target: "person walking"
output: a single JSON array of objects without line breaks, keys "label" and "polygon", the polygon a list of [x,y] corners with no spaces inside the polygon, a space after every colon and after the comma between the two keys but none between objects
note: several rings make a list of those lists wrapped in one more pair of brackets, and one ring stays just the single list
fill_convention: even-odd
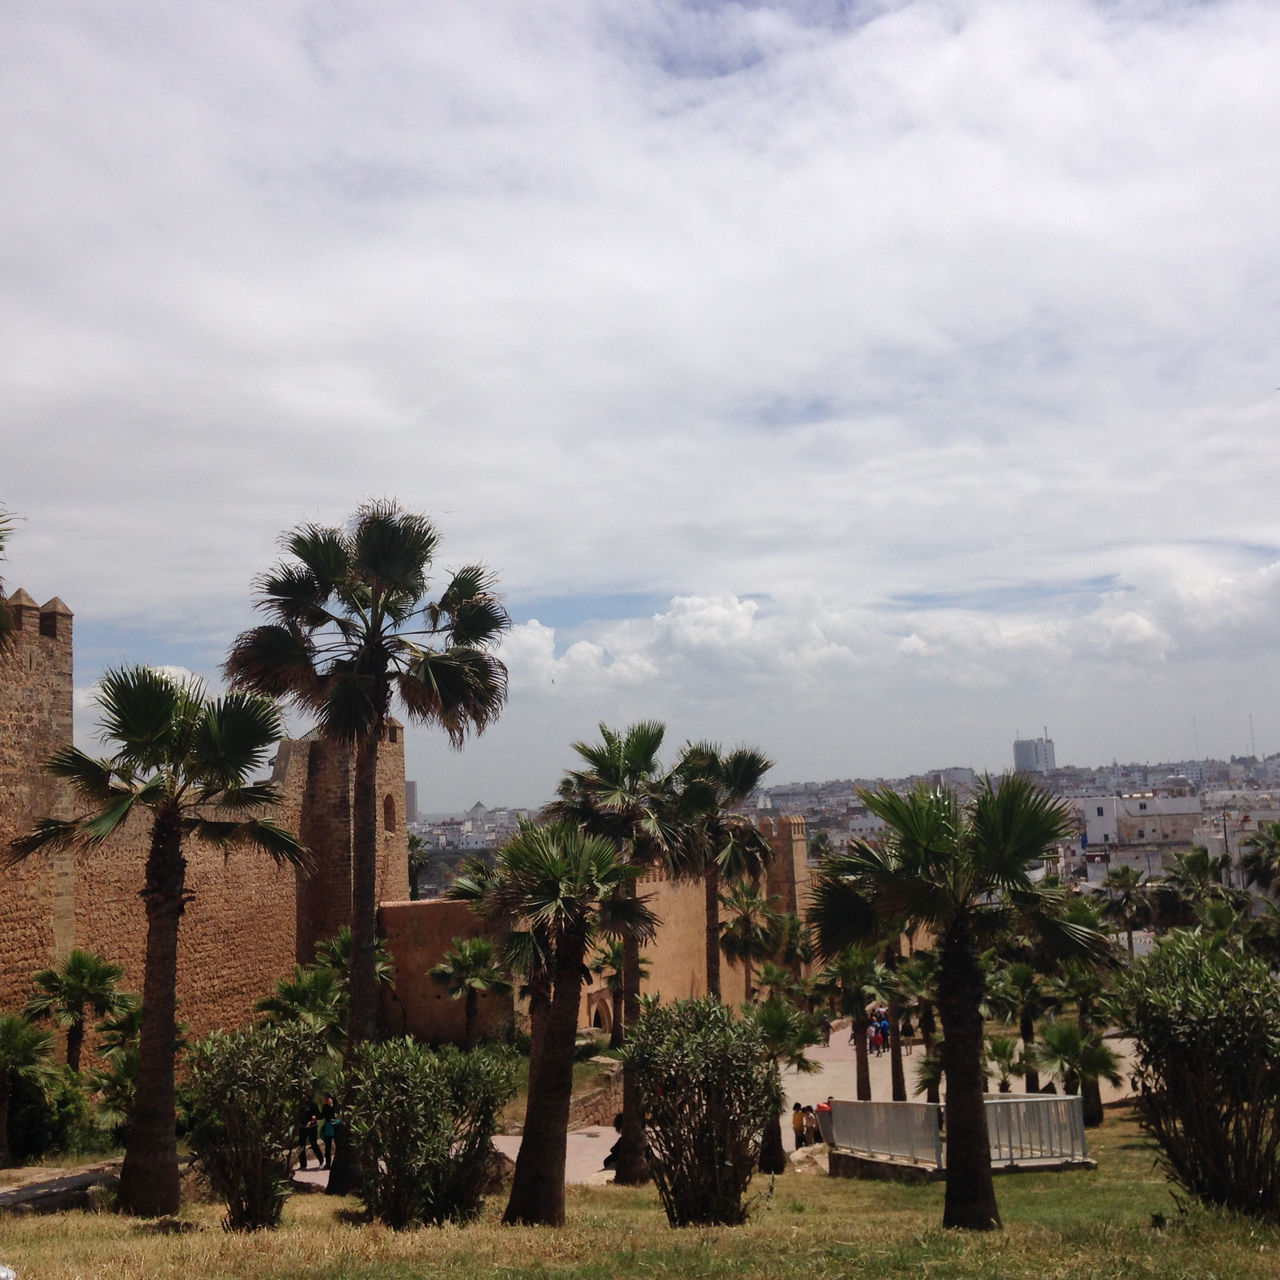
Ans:
[{"label": "person walking", "polygon": [[336,1102],[333,1093],[326,1093],[320,1112],[320,1136],[324,1145],[324,1155],[322,1168],[330,1169],[332,1165],[332,1154],[336,1128],[338,1122]]},{"label": "person walking", "polygon": [[805,1128],[805,1120],[801,1104],[797,1102],[793,1104],[792,1123],[795,1148],[797,1150],[806,1145]]},{"label": "person walking", "polygon": [[308,1093],[303,1096],[298,1113],[298,1131],[301,1150],[299,1165],[300,1170],[307,1170],[307,1154],[308,1146],[314,1153],[318,1165],[323,1165],[323,1157],[317,1141],[318,1112],[313,1097]]}]

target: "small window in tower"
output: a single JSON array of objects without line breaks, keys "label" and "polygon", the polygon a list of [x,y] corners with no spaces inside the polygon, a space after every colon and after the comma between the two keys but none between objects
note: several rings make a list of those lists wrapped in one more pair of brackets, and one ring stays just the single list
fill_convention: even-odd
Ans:
[{"label": "small window in tower", "polygon": [[396,810],[394,798],[389,794],[384,797],[384,828],[387,832],[396,830]]}]

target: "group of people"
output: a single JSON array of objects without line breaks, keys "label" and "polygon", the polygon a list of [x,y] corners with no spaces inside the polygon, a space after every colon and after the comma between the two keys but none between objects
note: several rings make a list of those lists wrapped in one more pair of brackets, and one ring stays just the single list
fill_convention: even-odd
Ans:
[{"label": "group of people", "polygon": [[[892,1030],[887,1007],[882,1006],[873,1010],[867,1029],[867,1050],[875,1056],[879,1056],[890,1049]],[[909,1013],[904,1013],[899,1026],[899,1043],[909,1055],[913,1046],[914,1030]],[[858,1031],[856,1023],[850,1033],[849,1042],[854,1044]]]},{"label": "group of people", "polygon": [[802,1106],[799,1102],[793,1103],[792,1122],[795,1150],[823,1141],[817,1113],[830,1110],[831,1098],[825,1102],[819,1103],[816,1107],[808,1105]]},{"label": "group of people", "polygon": [[[336,1103],[333,1093],[325,1093],[321,1107],[317,1107],[315,1099],[309,1092],[303,1095],[298,1115],[298,1125],[301,1150],[299,1164],[300,1170],[306,1170],[308,1148],[314,1153],[319,1169],[331,1169],[333,1145],[338,1120]],[[318,1140],[324,1141],[323,1155]]]}]

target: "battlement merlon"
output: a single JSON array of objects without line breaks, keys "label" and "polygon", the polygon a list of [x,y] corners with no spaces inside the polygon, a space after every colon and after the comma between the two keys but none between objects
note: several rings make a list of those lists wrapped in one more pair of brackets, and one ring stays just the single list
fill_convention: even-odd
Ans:
[{"label": "battlement merlon", "polygon": [[42,606],[38,606],[33,598],[22,588],[18,588],[4,602],[13,617],[13,633],[38,634],[55,639],[69,641],[73,616],[72,611],[60,598],[55,596]]}]

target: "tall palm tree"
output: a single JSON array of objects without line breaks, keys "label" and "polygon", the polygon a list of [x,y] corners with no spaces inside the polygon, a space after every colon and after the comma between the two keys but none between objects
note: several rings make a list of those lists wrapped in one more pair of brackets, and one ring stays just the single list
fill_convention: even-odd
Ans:
[{"label": "tall palm tree", "polygon": [[[546,808],[547,816],[577,824],[587,833],[612,840],[617,851],[636,867],[649,867],[668,858],[676,842],[675,792],[672,772],[662,765],[659,755],[666,730],[662,723],[641,720],[620,733],[600,723],[601,742],[572,744],[584,767],[568,771],[559,784],[557,799]],[[624,1061],[622,1127],[616,1151],[615,1182],[633,1186],[646,1181],[644,1118],[634,1069]],[[640,1010],[640,949],[638,937],[624,933],[623,1009],[625,1026],[635,1026]],[[636,895],[634,877],[624,887],[625,892]]]},{"label": "tall palm tree", "polygon": [[[781,1069],[789,1067],[802,1074],[809,1074],[821,1069],[819,1064],[807,1058],[805,1049],[821,1042],[821,1035],[814,1020],[791,1004],[775,995],[757,1006],[747,1006],[746,1011],[759,1030],[763,1046],[781,1093]],[[778,1174],[785,1171],[786,1165],[780,1114],[775,1114],[765,1128],[759,1159],[760,1172],[768,1174]]]},{"label": "tall palm tree", "polygon": [[758,749],[742,746],[725,753],[717,743],[688,743],[674,769],[681,797],[678,842],[672,861],[675,872],[702,879],[704,891],[706,978],[707,994],[721,998],[720,956],[721,883],[748,879],[756,883],[773,859],[773,848],[765,835],[745,816],[731,812],[757,789],[773,762]]},{"label": "tall palm tree", "polygon": [[920,787],[904,796],[885,788],[858,794],[869,811],[886,823],[879,846],[855,841],[846,853],[827,863],[815,887],[811,917],[823,952],[832,956],[850,944],[882,938],[886,920],[924,928],[937,939],[938,1002],[943,1024],[942,1056],[947,1086],[946,1117],[948,1154],[943,1226],[986,1230],[1001,1226],[991,1171],[984,1107],[982,1003],[986,979],[978,958],[981,941],[1019,927],[1020,932],[1042,938],[1051,950],[1103,946],[1102,937],[1062,919],[1029,877],[1032,863],[1075,832],[1075,812],[1020,774],[984,779],[963,807],[951,790]]},{"label": "tall palm tree", "polygon": [[1037,1022],[1054,1008],[1053,993],[1049,985],[1030,963],[1015,961],[989,976],[989,1004],[1005,1022],[1017,1022],[1022,1046],[1022,1059],[1024,1063],[1024,1088],[1026,1093],[1034,1094],[1040,1091],[1037,1059],[1035,1055],[1035,1035]]},{"label": "tall palm tree", "polygon": [[66,1063],[72,1071],[79,1072],[85,1034],[85,1019],[91,1013],[100,1019],[117,1015],[127,1008],[130,997],[116,988],[123,975],[123,967],[95,954],[75,947],[60,966],[38,970],[31,979],[38,990],[26,1002],[26,1016],[36,1019],[48,1017],[60,1028],[66,1030]]},{"label": "tall palm tree", "polygon": [[113,755],[98,760],[71,746],[56,754],[46,767],[92,807],[74,820],[45,819],[11,846],[11,857],[18,860],[38,850],[75,845],[96,846],[111,838],[133,814],[145,814],[150,822],[150,841],[142,893],[147,921],[138,1083],[120,1184],[119,1201],[126,1210],[145,1216],[173,1213],[179,1206],[174,1094],[175,1000],[179,923],[192,893],[186,889],[184,843],[190,836],[216,846],[247,845],[268,853],[279,862],[303,864],[306,853],[295,837],[261,815],[279,800],[273,785],[248,781],[261,769],[283,730],[279,712],[271,700],[242,691],[211,699],[200,681],[181,682],[145,666],[106,671],[95,698],[101,710],[101,737],[116,748]]},{"label": "tall palm tree", "polygon": [[1150,917],[1150,907],[1145,888],[1143,874],[1134,867],[1122,865],[1109,870],[1102,884],[1108,895],[1103,911],[1108,918],[1116,921],[1125,932],[1128,951],[1131,960],[1134,956],[1134,930],[1148,921]]},{"label": "tall palm tree", "polygon": [[851,1017],[851,1041],[854,1047],[856,1099],[860,1101],[872,1101],[867,1039],[870,1022],[868,1006],[880,1003],[888,998],[893,979],[888,969],[875,958],[875,947],[850,944],[832,956],[824,974],[827,979],[837,984],[841,994],[841,1012]]},{"label": "tall palm tree", "polygon": [[286,560],[256,580],[257,604],[272,621],[241,634],[233,644],[223,670],[234,686],[293,701],[316,717],[321,736],[353,746],[356,758],[353,812],[349,1045],[373,1038],[376,1028],[377,757],[396,698],[411,720],[440,725],[454,747],[461,747],[469,731],[480,732],[497,717],[506,697],[506,668],[490,651],[510,622],[492,588],[492,575],[480,565],[467,565],[455,572],[436,602],[424,598],[439,535],[427,517],[403,511],[392,501],[370,501],[361,506],[346,528],[300,525],[284,537]]},{"label": "tall palm tree", "polygon": [[476,1046],[480,995],[489,993],[502,994],[511,991],[511,986],[498,961],[492,941],[484,937],[462,938],[454,936],[450,949],[439,963],[430,970],[430,976],[445,985],[451,998],[462,998],[464,1002],[464,1049],[471,1050]]},{"label": "tall palm tree", "polygon": [[755,885],[743,879],[732,883],[729,892],[721,895],[720,901],[729,916],[720,926],[720,948],[727,959],[743,966],[746,1001],[752,1001],[754,964],[769,959],[777,953],[780,941],[779,917],[770,904],[777,899],[766,898]]},{"label": "tall palm tree", "polygon": [[[1081,1094],[1084,1125],[1094,1127],[1103,1123],[1103,1111],[1098,1081],[1103,1078],[1114,1086],[1120,1084],[1119,1059],[1115,1052],[1105,1045],[1097,1032],[1085,1032],[1076,1021],[1049,1022],[1044,1028],[1035,1052],[1041,1066],[1062,1080],[1064,1091],[1069,1095]],[[1094,1085],[1092,1089],[1083,1088],[1088,1083]]]},{"label": "tall palm tree", "polygon": [[55,1070],[52,1064],[53,1034],[37,1027],[19,1014],[0,1013],[0,1168],[8,1168],[12,1161],[8,1132],[10,1096],[18,1080],[27,1079],[42,1084],[52,1080]]},{"label": "tall palm tree", "polygon": [[[621,1048],[624,1042],[625,1022],[623,1007],[623,972],[625,960],[625,948],[620,939],[610,939],[600,943],[588,966],[589,971],[601,977],[610,996],[611,1020],[609,1048],[613,1050]],[[642,957],[640,963],[641,982],[648,977],[648,962]]]},{"label": "tall palm tree", "polygon": [[566,1136],[572,1085],[573,1055],[586,956],[596,939],[632,934],[643,940],[652,936],[656,921],[642,901],[624,890],[641,872],[626,861],[609,838],[589,835],[573,823],[561,822],[542,827],[524,823],[515,837],[499,852],[488,892],[493,909],[543,940],[550,979],[550,1000],[536,1074],[532,1070],[523,1133],[504,1222],[562,1226],[564,1218]]}]

